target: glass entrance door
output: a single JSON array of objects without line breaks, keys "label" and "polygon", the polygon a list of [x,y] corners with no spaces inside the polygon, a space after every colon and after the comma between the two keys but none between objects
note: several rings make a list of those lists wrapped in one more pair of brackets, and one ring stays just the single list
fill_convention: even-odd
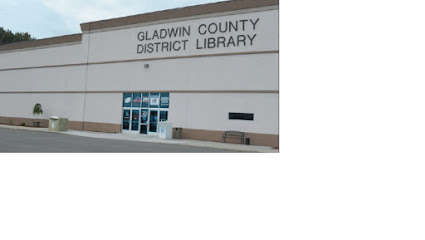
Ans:
[{"label": "glass entrance door", "polygon": [[123,112],[123,124],[122,129],[123,131],[127,131],[130,130],[130,122],[131,114],[130,109],[124,109]]},{"label": "glass entrance door", "polygon": [[132,112],[131,120],[132,118],[131,127],[131,131],[135,131],[133,132],[138,133],[139,128],[140,110],[133,109]]},{"label": "glass entrance door", "polygon": [[123,120],[122,131],[128,133],[138,133],[139,128],[140,114],[140,110],[134,109],[123,109]]},{"label": "glass entrance door", "polygon": [[161,122],[163,121],[167,121],[168,119],[168,111],[160,111],[160,117],[159,121]]},{"label": "glass entrance door", "polygon": [[140,133],[142,134],[146,134],[148,133],[149,111],[148,109],[142,109],[141,111],[140,128]]},{"label": "glass entrance door", "polygon": [[157,131],[158,114],[158,110],[150,110],[149,123],[149,134],[154,135],[156,135]]},{"label": "glass entrance door", "polygon": [[157,122],[167,121],[170,101],[170,94],[157,92],[149,93],[124,93],[123,98],[122,133],[136,133],[152,135],[156,135],[158,130]]}]

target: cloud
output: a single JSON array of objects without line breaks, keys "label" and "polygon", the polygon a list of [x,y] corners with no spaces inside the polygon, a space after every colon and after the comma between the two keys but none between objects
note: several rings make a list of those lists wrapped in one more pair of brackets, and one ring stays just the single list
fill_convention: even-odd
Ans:
[{"label": "cloud", "polygon": [[141,1],[137,1],[129,0],[131,1],[107,0],[75,0],[71,1],[63,0],[41,0],[42,4],[56,13],[64,17],[68,27],[75,29],[78,28],[79,30],[79,24],[81,23],[100,20],[128,15],[135,14],[135,5],[143,8],[143,4]]},{"label": "cloud", "polygon": [[[68,34],[73,31],[67,27],[63,17],[55,13],[41,4],[39,0],[0,0],[0,26],[15,32],[27,32],[38,39],[42,38],[55,36]],[[78,32],[74,30],[73,32]]]},{"label": "cloud", "polygon": [[38,38],[50,37],[77,33],[81,33],[80,24],[82,23],[132,15],[162,10],[202,4],[223,1],[221,0],[75,0],[71,1],[67,0],[0,0],[0,24],[4,27],[16,31],[28,32]]},{"label": "cloud", "polygon": [[0,0],[0,6],[1,4],[2,8],[11,7],[11,6],[13,7],[18,6],[18,1],[12,1],[4,0]]},{"label": "cloud", "polygon": [[218,2],[225,1],[229,1],[227,0],[157,0],[155,1],[146,1],[148,5],[151,9],[153,11],[163,10],[168,9],[185,7],[186,6],[190,6],[204,4]]},{"label": "cloud", "polygon": [[46,7],[68,19],[69,23],[78,25],[81,23],[102,20],[111,18],[120,17],[165,9],[182,7],[191,5],[195,5],[221,1],[219,0],[154,0],[156,1],[148,0],[75,0],[71,1],[65,0],[40,0]]}]

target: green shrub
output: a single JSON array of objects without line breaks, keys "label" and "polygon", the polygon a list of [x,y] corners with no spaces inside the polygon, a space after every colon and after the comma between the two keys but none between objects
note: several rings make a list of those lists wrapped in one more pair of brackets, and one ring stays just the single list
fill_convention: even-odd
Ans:
[{"label": "green shrub", "polygon": [[19,125],[21,126],[25,126],[25,123],[23,122]]},{"label": "green shrub", "polygon": [[35,116],[43,114],[43,110],[41,105],[40,103],[36,103],[33,109],[33,115],[35,115]]}]

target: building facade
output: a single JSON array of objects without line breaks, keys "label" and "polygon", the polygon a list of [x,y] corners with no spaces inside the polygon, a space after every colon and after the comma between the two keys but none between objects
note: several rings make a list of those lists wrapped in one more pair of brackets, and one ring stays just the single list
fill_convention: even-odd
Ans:
[{"label": "building facade", "polygon": [[183,128],[183,138],[221,142],[224,131],[233,130],[245,132],[252,145],[279,146],[278,106],[279,92],[278,0],[235,0],[169,10],[81,24],[82,34],[78,34],[11,44],[0,46],[0,123],[18,125],[23,122],[30,125],[33,120],[32,109],[35,103],[41,103],[44,110],[42,126],[47,126],[48,118],[53,115],[68,118],[70,129],[119,133],[156,135],[158,121],[168,121],[175,127]]}]

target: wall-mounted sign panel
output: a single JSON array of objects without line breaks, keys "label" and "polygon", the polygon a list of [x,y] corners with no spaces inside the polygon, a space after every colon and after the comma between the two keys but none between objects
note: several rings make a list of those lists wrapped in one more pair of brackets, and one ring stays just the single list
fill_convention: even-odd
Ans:
[{"label": "wall-mounted sign panel", "polygon": [[206,18],[153,25],[111,31],[91,33],[90,46],[90,62],[98,61],[155,58],[212,54],[263,51],[274,51],[278,50],[278,10],[269,10],[265,11]]}]

